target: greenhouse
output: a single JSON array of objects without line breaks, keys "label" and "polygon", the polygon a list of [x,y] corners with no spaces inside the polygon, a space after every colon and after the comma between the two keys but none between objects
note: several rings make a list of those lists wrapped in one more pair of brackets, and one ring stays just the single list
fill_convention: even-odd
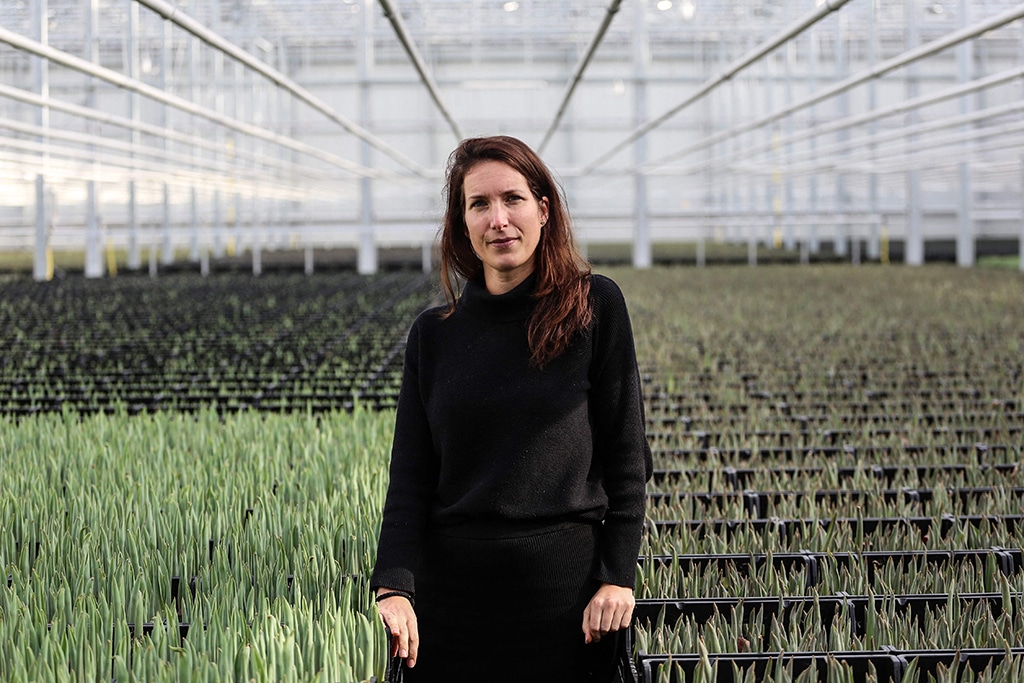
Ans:
[{"label": "greenhouse", "polygon": [[629,625],[610,636],[615,682],[1021,682],[1024,672],[1024,4],[987,0],[2,0],[0,8],[0,517],[0,681],[401,681],[403,673],[372,585],[413,331],[424,310],[444,303],[443,233],[450,154],[467,137],[511,135],[535,150],[556,180],[585,266],[615,282],[629,307],[643,434],[651,453]]},{"label": "greenhouse", "polygon": [[361,273],[377,271],[383,250],[402,248],[424,262],[436,231],[440,177],[448,152],[464,136],[508,132],[541,151],[570,194],[580,239],[589,246],[616,245],[635,266],[646,267],[674,245],[761,244],[801,253],[806,260],[824,250],[849,260],[891,258],[918,265],[934,257],[970,266],[980,254],[1016,253],[1021,234],[1021,5],[1009,2],[827,1],[807,2],[666,0],[658,2],[325,1],[264,2],[16,0],[0,7],[0,179],[0,250],[32,253],[37,278],[46,276],[46,252],[74,251],[89,277],[109,270],[107,252],[122,253],[128,268],[221,258],[229,251],[260,257],[265,250],[298,249],[315,263],[316,249],[354,249]]}]

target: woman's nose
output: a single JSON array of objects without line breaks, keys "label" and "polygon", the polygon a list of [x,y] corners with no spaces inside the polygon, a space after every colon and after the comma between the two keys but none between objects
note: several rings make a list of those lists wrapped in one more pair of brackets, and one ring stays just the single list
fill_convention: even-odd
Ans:
[{"label": "woman's nose", "polygon": [[490,211],[490,227],[495,228],[502,228],[506,227],[508,223],[507,218],[507,213],[502,206],[498,205]]}]

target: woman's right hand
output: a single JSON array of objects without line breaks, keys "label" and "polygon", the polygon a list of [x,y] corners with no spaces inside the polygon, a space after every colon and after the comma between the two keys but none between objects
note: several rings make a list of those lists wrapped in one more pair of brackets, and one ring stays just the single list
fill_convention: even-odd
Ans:
[{"label": "woman's right hand", "polygon": [[[415,665],[418,652],[419,637],[417,620],[412,604],[405,596],[395,595],[380,600],[377,604],[383,623],[389,628],[393,637],[392,657],[397,656],[405,660],[405,665],[411,668]],[[381,587],[376,591],[378,596],[395,590]]]}]

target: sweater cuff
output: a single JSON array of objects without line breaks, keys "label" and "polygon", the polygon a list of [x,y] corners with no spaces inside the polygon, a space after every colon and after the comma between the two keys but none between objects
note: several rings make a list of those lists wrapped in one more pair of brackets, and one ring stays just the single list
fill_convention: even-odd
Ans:
[{"label": "sweater cuff", "polygon": [[641,529],[633,533],[619,525],[610,525],[606,523],[602,528],[601,538],[599,542],[599,560],[594,576],[600,582],[631,588],[635,588]]},{"label": "sweater cuff", "polygon": [[370,584],[371,591],[375,591],[381,587],[385,587],[408,592],[415,595],[415,582],[414,577],[411,571],[401,568],[392,568],[384,570],[375,571],[371,577]]}]

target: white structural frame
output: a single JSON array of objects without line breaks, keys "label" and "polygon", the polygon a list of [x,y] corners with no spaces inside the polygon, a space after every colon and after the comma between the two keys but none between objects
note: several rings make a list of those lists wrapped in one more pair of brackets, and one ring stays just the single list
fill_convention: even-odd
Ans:
[{"label": "white structural frame", "polygon": [[[375,273],[380,249],[408,246],[430,268],[447,153],[464,134],[510,133],[534,142],[564,183],[583,244],[627,244],[636,267],[653,265],[660,244],[697,243],[699,263],[715,240],[744,244],[753,263],[760,245],[796,251],[805,263],[825,245],[852,262],[889,258],[884,246],[900,243],[906,264],[924,264],[930,245],[949,242],[961,267],[975,264],[978,242],[1020,242],[1024,108],[1021,104],[1024,4],[995,0],[952,0],[923,5],[913,0],[737,0],[516,2],[360,0],[227,3],[223,0],[26,0],[0,10],[0,212],[0,250],[30,250],[37,281],[53,276],[53,251],[82,251],[86,276],[105,275],[114,251],[124,250],[129,268],[140,269],[148,246],[150,272],[183,257],[203,264],[247,249],[259,274],[266,249],[300,248],[310,273],[315,248],[353,248],[359,272]],[[311,15],[311,26],[289,25]]]}]

